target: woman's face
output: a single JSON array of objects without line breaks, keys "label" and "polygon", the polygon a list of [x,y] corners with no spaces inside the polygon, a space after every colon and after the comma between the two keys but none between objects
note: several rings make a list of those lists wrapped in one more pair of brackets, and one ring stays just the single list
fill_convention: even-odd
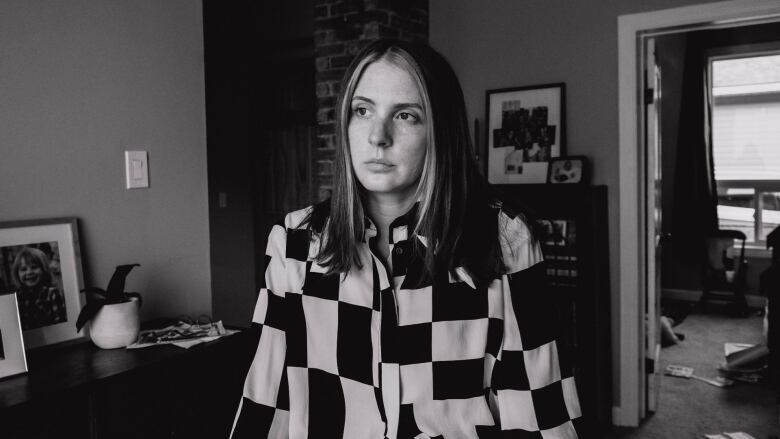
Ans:
[{"label": "woman's face", "polygon": [[41,282],[43,271],[41,267],[35,263],[29,263],[25,260],[23,260],[20,266],[17,274],[19,279],[25,287],[31,288],[37,286]]},{"label": "woman's face", "polygon": [[379,60],[367,66],[359,80],[351,101],[351,115],[348,125],[348,137],[353,170],[358,180],[369,193],[374,195],[383,194],[398,196],[402,199],[413,197],[422,170],[427,148],[427,116],[424,112],[420,91],[409,73],[396,65],[384,60]]}]

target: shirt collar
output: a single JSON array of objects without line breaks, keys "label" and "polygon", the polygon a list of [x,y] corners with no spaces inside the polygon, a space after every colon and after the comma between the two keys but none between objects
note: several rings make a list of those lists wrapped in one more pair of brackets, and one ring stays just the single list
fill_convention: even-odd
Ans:
[{"label": "shirt collar", "polygon": [[[396,218],[390,223],[390,243],[393,244],[408,239],[409,234],[409,230],[414,224],[418,212],[420,201],[414,203],[407,212]],[[377,235],[377,228],[373,221],[366,215],[364,217],[365,224],[364,225],[364,237],[366,241],[371,238]]]}]

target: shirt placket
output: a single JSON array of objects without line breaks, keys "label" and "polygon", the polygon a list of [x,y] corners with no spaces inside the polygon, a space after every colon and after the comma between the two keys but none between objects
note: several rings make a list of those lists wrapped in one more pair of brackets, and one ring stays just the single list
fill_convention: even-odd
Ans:
[{"label": "shirt placket", "polygon": [[[370,250],[379,276],[380,290],[380,361],[379,366],[380,392],[386,420],[386,430],[385,435],[387,439],[396,439],[400,415],[401,386],[400,367],[397,360],[397,353],[400,348],[400,341],[398,337],[398,304],[396,296],[397,286],[383,261],[378,258],[369,245]],[[403,250],[393,244],[406,238],[406,227],[402,226],[391,229],[390,250],[391,258],[394,252],[399,256],[404,256],[397,253]],[[374,238],[376,234],[375,228],[368,239]]]}]

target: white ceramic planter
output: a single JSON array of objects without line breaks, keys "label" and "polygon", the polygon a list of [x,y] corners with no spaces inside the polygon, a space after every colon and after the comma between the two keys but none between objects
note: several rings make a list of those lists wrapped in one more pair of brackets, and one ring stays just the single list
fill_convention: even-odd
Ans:
[{"label": "white ceramic planter", "polygon": [[103,349],[123,348],[136,341],[140,330],[139,309],[139,303],[137,298],[131,298],[131,301],[117,304],[109,304],[103,305],[96,315],[90,320],[89,333],[91,338],[95,345]]}]

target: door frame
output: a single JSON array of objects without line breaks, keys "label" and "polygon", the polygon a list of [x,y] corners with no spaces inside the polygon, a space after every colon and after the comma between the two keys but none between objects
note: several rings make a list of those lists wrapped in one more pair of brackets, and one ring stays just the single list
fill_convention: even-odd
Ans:
[{"label": "door frame", "polygon": [[645,354],[644,345],[644,299],[647,287],[647,258],[654,255],[654,249],[648,249],[645,243],[647,226],[646,201],[643,194],[647,166],[641,128],[643,105],[641,100],[643,79],[642,39],[648,36],[694,29],[707,29],[780,20],[780,0],[731,0],[618,16],[618,23],[619,167],[619,279],[620,302],[619,343],[619,396],[613,410],[613,424],[623,426],[637,426],[645,414],[644,363]]}]

